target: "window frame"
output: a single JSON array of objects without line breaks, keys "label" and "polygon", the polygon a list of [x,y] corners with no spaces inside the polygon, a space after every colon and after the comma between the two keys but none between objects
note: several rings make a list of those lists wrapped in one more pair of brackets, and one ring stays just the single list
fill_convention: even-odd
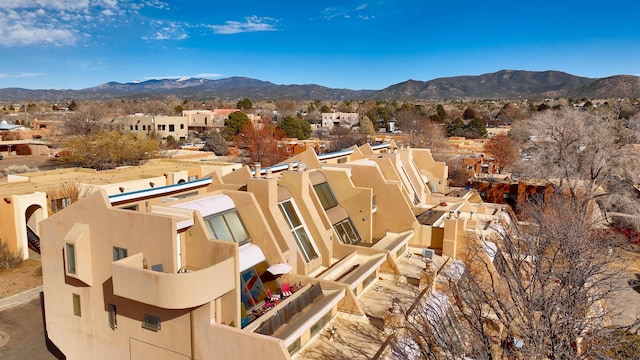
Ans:
[{"label": "window frame", "polygon": [[112,248],[113,254],[113,261],[117,261],[124,258],[128,257],[128,250],[125,248],[124,248],[113,246],[113,250]]},{"label": "window frame", "polygon": [[[309,232],[296,204],[292,199],[287,199],[277,204],[277,205],[286,221],[297,244],[304,258],[307,263],[319,257],[319,252],[313,239],[309,234]],[[293,213],[297,218],[299,224],[295,226],[294,221],[285,208],[285,204],[289,204]],[[309,253],[303,243],[303,239],[301,239],[300,232],[303,232],[306,237],[306,243],[310,246],[309,250],[313,253]]]},{"label": "window frame", "polygon": [[110,328],[114,330],[117,329],[117,314],[116,305],[112,304],[108,304],[107,308],[108,312],[108,319]]},{"label": "window frame", "polygon": [[76,293],[72,293],[73,308],[73,312],[75,316],[81,317],[82,315],[81,304],[81,300],[80,295]]},{"label": "window frame", "polygon": [[314,190],[320,201],[322,206],[325,211],[329,209],[333,208],[339,205],[339,203],[333,192],[331,187],[327,181],[313,185]]},{"label": "window frame", "polygon": [[161,321],[160,317],[154,315],[146,314],[145,312],[142,326],[143,328],[156,332],[161,330]]},{"label": "window frame", "polygon": [[[355,245],[359,244],[362,240],[350,217],[346,217],[348,218],[343,219],[332,225],[335,231],[338,236],[340,242],[344,244]],[[343,232],[348,239],[348,242],[344,241],[345,240],[342,234]],[[351,232],[355,237],[355,239],[348,234],[349,230],[351,230]],[[345,231],[341,232],[338,229],[340,227]],[[346,223],[349,227],[348,230],[345,226]]]},{"label": "window frame", "polygon": [[[241,245],[251,242],[251,237],[241,217],[236,208],[231,209],[204,217],[203,219],[209,231],[209,234],[215,239],[238,243]],[[221,223],[214,223],[219,217],[226,228],[218,230],[225,230],[231,237],[230,239],[226,237],[226,234],[222,234],[222,231],[216,231],[215,226]],[[246,234],[246,238],[241,239],[237,239],[241,234],[235,230],[238,230],[237,224],[230,225],[232,219],[234,222],[236,217],[241,227],[242,231]],[[235,216],[235,218],[231,218]]]},{"label": "window frame", "polygon": [[77,264],[75,244],[73,243],[65,243],[65,250],[66,266],[67,274],[77,275]]},{"label": "window frame", "polygon": [[70,197],[62,197],[64,198],[52,199],[50,202],[52,211],[56,212],[61,210],[71,205],[72,201]]}]

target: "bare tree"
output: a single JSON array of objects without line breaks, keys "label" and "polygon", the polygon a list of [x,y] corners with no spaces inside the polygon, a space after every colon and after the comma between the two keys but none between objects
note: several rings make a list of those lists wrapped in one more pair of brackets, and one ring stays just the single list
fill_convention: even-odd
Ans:
[{"label": "bare tree", "polygon": [[533,166],[529,167],[531,177],[543,177],[550,181],[573,197],[588,201],[595,198],[608,195],[604,182],[613,174],[628,178],[636,179],[637,173],[637,153],[630,143],[634,138],[632,130],[624,126],[620,120],[611,118],[596,111],[587,111],[564,108],[557,111],[547,111],[539,113],[530,120],[529,126],[533,131],[529,140],[530,148],[528,149],[533,155]]},{"label": "bare tree", "polygon": [[354,145],[362,145],[364,142],[364,137],[359,133],[353,131],[352,129],[338,126],[332,129],[329,136],[332,142],[331,147],[331,151],[338,151],[346,149]]},{"label": "bare tree", "polygon": [[107,115],[107,108],[104,104],[96,102],[83,102],[76,107],[78,108],[68,116],[64,124],[64,133],[67,135],[87,136],[95,133],[101,130],[104,120]]},{"label": "bare tree", "polygon": [[609,319],[619,311],[607,303],[626,285],[622,278],[626,262],[626,254],[618,248],[620,239],[596,230],[591,222],[583,203],[571,198],[555,196],[546,205],[530,204],[521,212],[528,222],[519,222],[504,213],[504,222],[495,225],[496,233],[501,235],[494,239],[471,239],[458,271],[451,271],[450,280],[446,290],[432,293],[417,309],[407,309],[405,314],[407,321],[402,338],[405,343],[394,347],[395,351],[418,354],[416,358],[443,359],[459,359],[467,357],[475,359],[586,359],[605,358],[629,334],[626,330],[638,325],[638,319],[632,325],[616,328],[607,326]]}]

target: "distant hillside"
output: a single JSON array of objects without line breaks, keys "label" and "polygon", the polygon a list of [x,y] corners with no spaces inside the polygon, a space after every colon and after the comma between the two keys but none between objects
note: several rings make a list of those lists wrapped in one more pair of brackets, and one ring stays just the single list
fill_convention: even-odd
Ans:
[{"label": "distant hillside", "polygon": [[434,79],[426,82],[411,80],[391,86],[385,89],[375,92],[371,97],[378,98],[389,98],[400,99],[413,98],[442,100],[447,99],[502,99],[560,97],[565,96],[571,91],[591,83],[596,79],[581,77],[557,71],[548,71],[540,72],[503,70],[498,72],[476,76],[463,76]]},{"label": "distant hillside", "polygon": [[0,89],[0,101],[40,101],[63,102],[73,100],[143,99],[157,99],[172,95],[180,98],[202,100],[236,100],[247,96],[255,101],[284,99],[307,100],[326,100],[333,101],[375,99],[394,100],[408,100],[415,99],[436,100],[459,99],[528,99],[566,97],[581,98],[640,98],[640,77],[623,75],[600,79],[585,78],[557,71],[548,71],[538,72],[514,70],[503,70],[498,72],[474,76],[464,76],[441,78],[428,81],[409,80],[377,91],[367,90],[333,89],[314,84],[298,85],[279,85],[260,80],[242,77],[233,77],[215,80],[191,78],[152,80],[141,82],[124,83],[110,82],[98,86],[80,90],[32,90],[16,88],[8,88]]},{"label": "distant hillside", "polygon": [[571,92],[574,98],[581,98],[585,97],[590,98],[640,98],[640,77],[628,75],[618,75],[596,80]]},{"label": "distant hillside", "polygon": [[331,100],[335,101],[361,99],[369,95],[373,91],[365,90],[334,89],[316,85],[277,85],[270,82],[242,77],[232,77],[214,80],[190,78],[153,80],[128,83],[109,82],[98,86],[79,90],[31,90],[15,88],[0,89],[0,101],[56,101],[81,100],[134,99],[156,99],[172,95],[182,98],[190,98],[204,100],[221,100],[248,97],[255,101],[260,100],[294,99],[307,100]]}]

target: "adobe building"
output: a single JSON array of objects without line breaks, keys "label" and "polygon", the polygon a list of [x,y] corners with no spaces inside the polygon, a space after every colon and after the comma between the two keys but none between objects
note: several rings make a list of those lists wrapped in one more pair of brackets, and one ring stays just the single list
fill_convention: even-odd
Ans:
[{"label": "adobe building", "polygon": [[[442,296],[439,291],[462,270],[456,258],[469,240],[485,241],[491,237],[490,224],[502,218],[498,208],[481,202],[476,192],[446,187],[446,164],[434,162],[426,149],[397,149],[394,143],[359,146],[339,153],[316,155],[312,149],[271,168],[247,167],[163,186],[111,193],[102,187],[41,222],[45,320],[48,337],[67,358],[196,359],[210,358],[233,359],[300,359],[331,358],[333,350],[355,357],[391,356],[393,346],[388,339],[388,332],[401,328],[402,320],[394,309],[399,306],[415,307]],[[358,331],[372,335],[359,339]]]},{"label": "adobe building", "polygon": [[[80,198],[100,189],[104,189],[108,195],[116,195],[154,188],[160,194],[166,186],[193,181],[204,178],[213,172],[228,173],[241,166],[236,164],[201,161],[197,162],[162,159],[152,160],[141,166],[120,168],[111,170],[97,171],[92,169],[70,168],[8,175],[6,184],[0,185],[0,210],[3,220],[0,226],[0,239],[8,250],[25,258],[29,258],[29,249],[38,252],[41,232],[39,226],[40,222],[52,214],[63,209]],[[148,200],[140,206],[152,205],[160,198]],[[186,190],[191,188],[183,185]]]}]

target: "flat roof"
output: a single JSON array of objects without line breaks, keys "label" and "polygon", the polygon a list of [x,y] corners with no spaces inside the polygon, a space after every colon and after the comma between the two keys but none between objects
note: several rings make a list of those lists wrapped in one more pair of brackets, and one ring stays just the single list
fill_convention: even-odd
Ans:
[{"label": "flat roof", "polygon": [[[395,301],[403,309],[409,309],[424,290],[426,285],[416,286],[409,283],[406,278],[415,278],[419,279],[426,266],[425,262],[422,257],[422,248],[410,247],[405,255],[398,258],[397,262],[400,274],[392,274],[382,273],[356,298],[367,316],[352,315],[340,312],[314,337],[299,351],[291,357],[295,359],[340,358],[365,359],[373,358],[386,343],[391,333],[382,330],[374,325],[375,319],[384,320],[385,327],[389,329],[393,327],[394,315],[390,311]],[[435,255],[430,266],[434,272],[449,268],[451,264],[450,258]],[[446,283],[444,275],[440,275],[435,278],[434,283]],[[425,301],[430,295],[428,291],[424,296]],[[330,335],[335,327],[335,335]]]}]

